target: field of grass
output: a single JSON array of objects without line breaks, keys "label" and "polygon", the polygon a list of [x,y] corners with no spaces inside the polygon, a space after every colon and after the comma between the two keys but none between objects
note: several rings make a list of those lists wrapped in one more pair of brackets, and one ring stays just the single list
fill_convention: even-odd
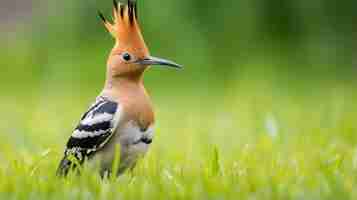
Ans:
[{"label": "field of grass", "polygon": [[[171,59],[186,67],[180,72],[156,68],[146,74],[145,83],[152,97],[156,112],[156,131],[152,146],[145,158],[139,162],[135,170],[116,179],[102,180],[97,173],[85,168],[81,169],[81,176],[71,175],[64,180],[55,176],[56,169],[63,155],[64,147],[80,117],[95,98],[104,83],[105,62],[113,41],[96,15],[96,10],[101,10],[108,18],[112,9],[112,1],[31,1],[20,5],[18,1],[4,1],[0,3],[0,103],[0,200],[102,199],[107,200],[115,199],[132,200],[144,199],[223,200],[353,200],[357,199],[357,68],[351,64],[356,52],[355,26],[356,0],[348,0],[338,4],[332,1],[233,1],[229,2],[212,0],[150,1],[139,1],[139,16],[144,36],[152,55]],[[32,17],[26,17],[31,12]]]},{"label": "field of grass", "polygon": [[149,72],[148,87],[155,103],[157,118],[156,134],[153,145],[148,154],[139,164],[133,172],[111,180],[101,180],[97,173],[84,169],[81,176],[72,175],[66,179],[60,179],[55,176],[55,170],[62,155],[64,145],[81,114],[93,99],[100,87],[83,90],[81,85],[63,86],[50,82],[46,84],[40,83],[36,89],[18,87],[5,93],[1,98],[0,145],[0,199],[34,199],[38,200],[59,199],[235,199],[280,199],[284,200],[319,199],[357,199],[357,98],[354,86],[347,83],[324,81],[311,81],[297,80],[290,82],[288,78],[268,78],[263,74],[252,79],[252,74],[240,75],[238,80],[224,82],[218,87],[204,87],[205,80],[191,86],[171,81],[172,89],[168,84],[169,78],[164,78],[165,84],[151,84],[150,75],[159,78],[155,72]]}]

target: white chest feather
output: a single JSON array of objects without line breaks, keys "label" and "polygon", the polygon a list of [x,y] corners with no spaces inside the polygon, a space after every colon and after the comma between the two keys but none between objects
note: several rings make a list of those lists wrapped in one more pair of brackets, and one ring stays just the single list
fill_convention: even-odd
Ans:
[{"label": "white chest feather", "polygon": [[128,168],[136,163],[137,159],[145,155],[146,151],[147,152],[154,135],[154,127],[153,125],[149,127],[145,130],[143,130],[133,121],[123,124],[119,125],[116,129],[115,133],[111,139],[98,155],[100,155],[103,168],[110,168],[115,154],[116,146],[119,145],[120,147],[120,169]]},{"label": "white chest feather", "polygon": [[126,146],[130,146],[142,143],[146,143],[143,141],[151,140],[153,139],[154,133],[154,129],[153,125],[149,127],[145,130],[141,129],[134,121],[130,121],[122,126],[117,128],[116,132],[115,137],[116,142],[120,142],[120,145],[125,147]]}]

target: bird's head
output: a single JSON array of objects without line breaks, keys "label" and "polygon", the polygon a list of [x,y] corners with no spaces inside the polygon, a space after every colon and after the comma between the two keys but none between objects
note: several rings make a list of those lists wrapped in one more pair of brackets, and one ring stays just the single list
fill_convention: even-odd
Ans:
[{"label": "bird's head", "polygon": [[108,31],[116,40],[115,45],[110,54],[107,64],[109,73],[112,78],[121,77],[140,78],[145,69],[152,65],[158,65],[176,68],[181,68],[181,66],[171,61],[151,56],[141,33],[137,16],[137,6],[136,1],[128,0],[127,4],[118,3],[116,0],[113,0],[114,4],[113,13],[113,23],[110,23],[99,11],[99,15]]}]

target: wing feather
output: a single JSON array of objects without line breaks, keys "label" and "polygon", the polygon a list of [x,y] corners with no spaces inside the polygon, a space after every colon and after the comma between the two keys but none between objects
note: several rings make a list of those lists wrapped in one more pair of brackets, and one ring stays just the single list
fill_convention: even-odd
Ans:
[{"label": "wing feather", "polygon": [[83,115],[79,123],[73,132],[70,138],[67,143],[64,158],[61,162],[57,172],[59,174],[65,175],[69,170],[71,163],[67,158],[71,155],[78,159],[79,163],[83,162],[85,158],[96,152],[104,146],[110,139],[114,132],[120,116],[118,109],[119,105],[115,102],[103,97],[98,97],[95,103],[91,105],[87,112]]}]

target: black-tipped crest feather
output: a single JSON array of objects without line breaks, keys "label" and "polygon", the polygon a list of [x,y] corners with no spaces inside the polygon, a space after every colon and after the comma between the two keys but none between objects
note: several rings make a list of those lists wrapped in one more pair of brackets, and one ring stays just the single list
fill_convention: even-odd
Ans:
[{"label": "black-tipped crest feather", "polygon": [[[119,17],[123,19],[124,20],[126,14],[128,15],[127,17],[129,21],[130,25],[133,25],[135,20],[137,20],[137,16],[138,16],[137,12],[138,12],[137,4],[136,0],[127,0],[127,5],[119,3],[118,0],[113,0],[114,12],[115,17]],[[111,25],[102,12],[98,10],[98,15],[103,22],[107,26]],[[113,30],[109,30],[110,31],[113,35]],[[109,28],[107,27],[107,29],[111,29]],[[126,10],[127,8],[127,12]]]},{"label": "black-tipped crest feather", "polygon": [[121,4],[120,7],[120,15],[122,19],[124,16],[125,6]]},{"label": "black-tipped crest feather", "polygon": [[116,12],[118,11],[118,4],[117,0],[113,0],[113,5]]},{"label": "black-tipped crest feather", "polygon": [[137,3],[135,3],[134,6],[134,10],[135,18],[138,19],[138,14]]},{"label": "black-tipped crest feather", "polygon": [[98,15],[103,22],[106,23],[107,21],[103,14],[102,15],[101,11],[97,10],[99,11],[97,11]]},{"label": "black-tipped crest feather", "polygon": [[134,21],[134,14],[135,16],[134,11],[134,5],[135,3],[130,0],[128,0],[128,6],[129,12],[128,10],[129,20],[132,25]]}]

